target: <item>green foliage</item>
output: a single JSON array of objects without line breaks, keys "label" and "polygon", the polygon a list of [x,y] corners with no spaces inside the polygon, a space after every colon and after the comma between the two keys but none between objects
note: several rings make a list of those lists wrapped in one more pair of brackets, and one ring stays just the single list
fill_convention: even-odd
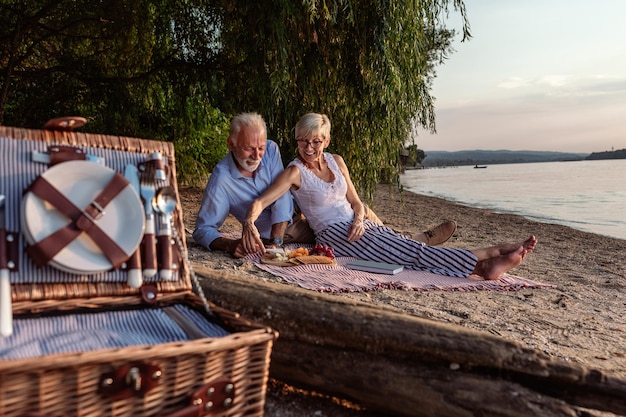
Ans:
[{"label": "green foliage", "polygon": [[[2,16],[14,24],[2,25],[1,49],[3,74],[1,89],[7,93],[6,100],[0,101],[0,114],[6,122],[21,126],[39,127],[49,118],[84,112],[84,117],[121,132],[128,131],[136,122],[136,117],[143,107],[161,74],[155,74],[154,60],[162,59],[167,52],[153,29],[164,24],[154,12],[154,6],[138,1],[55,1],[39,0],[2,5]],[[12,105],[7,108],[3,107],[7,100]]]},{"label": "green foliage", "polygon": [[0,122],[16,126],[39,128],[50,118],[71,115],[87,117],[88,123],[82,130],[87,132],[140,137],[174,142],[179,160],[178,171],[182,181],[192,182],[205,179],[215,163],[227,153],[225,141],[228,117],[211,105],[221,86],[217,72],[206,70],[216,56],[217,13],[205,5],[201,8],[191,2],[184,5],[175,0],[146,1],[142,0],[32,0],[0,4]]},{"label": "green foliage", "polygon": [[359,191],[369,200],[380,179],[397,180],[401,168],[399,154],[415,124],[434,130],[434,107],[430,91],[435,65],[443,61],[450,51],[450,43],[453,33],[442,27],[449,3],[464,15],[464,4],[460,1],[371,1],[343,0],[315,1],[269,0],[251,3],[246,0],[229,0],[230,8],[225,8],[222,42],[226,50],[237,51],[227,65],[238,69],[225,74],[226,90],[240,93],[225,98],[223,105],[228,112],[244,108],[258,109],[265,117],[271,130],[276,136],[287,159],[294,155],[293,126],[304,113],[312,111],[328,114],[333,125],[330,151],[341,154],[346,160]]},{"label": "green foliage", "polygon": [[182,182],[202,181],[225,152],[227,121],[232,114],[255,110],[265,117],[270,135],[280,143],[285,162],[294,156],[293,126],[305,112],[328,113],[333,125],[330,151],[344,156],[359,191],[369,200],[379,180],[397,181],[400,166],[399,155],[416,124],[434,131],[434,109],[430,89],[436,66],[447,58],[453,33],[443,25],[449,7],[466,16],[462,0],[387,1],[375,0],[125,0],[23,0],[12,2],[0,0],[0,123],[39,129],[49,118],[71,115],[85,116],[89,121],[82,131],[173,141],[177,150],[178,170]]},{"label": "green foliage", "polygon": [[179,182],[186,185],[201,187],[205,185],[212,169],[229,151],[226,142],[229,130],[230,117],[212,108],[204,130],[195,132],[183,140],[179,140],[175,142],[175,146],[177,158],[177,174]]},{"label": "green foliage", "polygon": [[405,164],[407,166],[411,166],[416,167],[414,166],[420,165],[426,156],[425,152],[421,149],[418,148],[416,144],[411,144],[405,148],[407,152],[407,158]]}]

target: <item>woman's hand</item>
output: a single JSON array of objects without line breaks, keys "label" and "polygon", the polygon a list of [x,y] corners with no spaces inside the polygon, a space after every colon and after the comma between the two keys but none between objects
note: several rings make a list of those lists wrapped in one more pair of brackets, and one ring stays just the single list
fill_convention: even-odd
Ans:
[{"label": "woman's hand", "polygon": [[350,227],[348,231],[348,236],[347,238],[349,242],[353,242],[358,240],[363,236],[365,232],[365,228],[363,222],[363,220],[357,219],[355,219]]},{"label": "woman's hand", "polygon": [[260,252],[264,252],[265,248],[264,246],[257,228],[256,227],[253,222],[244,222],[242,229],[242,243],[244,252],[248,254]]}]

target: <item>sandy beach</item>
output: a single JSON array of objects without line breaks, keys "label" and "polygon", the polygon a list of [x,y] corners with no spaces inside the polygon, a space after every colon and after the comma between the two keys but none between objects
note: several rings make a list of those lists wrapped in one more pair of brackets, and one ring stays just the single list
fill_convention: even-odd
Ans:
[{"label": "sandy beach", "polygon": [[[335,296],[388,307],[423,318],[450,323],[489,333],[521,343],[555,358],[597,369],[626,380],[626,241],[579,231],[558,225],[533,222],[522,217],[463,206],[445,200],[399,191],[388,185],[379,185],[372,206],[381,219],[396,231],[418,233],[447,219],[456,220],[459,228],[445,246],[461,248],[476,248],[507,242],[519,242],[532,234],[538,238],[538,246],[512,274],[557,286],[553,289],[525,289],[518,291],[474,291],[470,292],[379,290],[369,292],[343,293]],[[341,417],[378,415],[344,400],[309,392],[271,380],[268,389],[266,416],[334,416]],[[190,235],[200,203],[202,190],[193,188],[180,189],[190,261],[214,269],[235,272],[249,278],[283,282],[282,280],[256,268],[252,263],[236,259],[222,252],[208,252],[194,243]],[[239,230],[237,222],[229,218],[223,230]]]}]

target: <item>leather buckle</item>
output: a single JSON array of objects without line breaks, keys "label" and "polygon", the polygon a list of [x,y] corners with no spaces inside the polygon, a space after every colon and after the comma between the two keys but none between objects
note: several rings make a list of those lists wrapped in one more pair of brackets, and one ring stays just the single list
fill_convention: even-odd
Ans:
[{"label": "leather buckle", "polygon": [[158,366],[140,362],[130,362],[132,363],[122,365],[110,372],[105,373],[101,375],[99,387],[99,393],[103,396],[115,400],[125,399],[135,396],[143,397],[148,392],[157,386],[162,376],[162,371]]},{"label": "leather buckle", "polygon": [[97,215],[94,217],[90,216],[91,220],[97,220],[99,219],[106,213],[104,207],[103,207],[96,201],[92,201],[89,205],[95,208],[97,212]]}]

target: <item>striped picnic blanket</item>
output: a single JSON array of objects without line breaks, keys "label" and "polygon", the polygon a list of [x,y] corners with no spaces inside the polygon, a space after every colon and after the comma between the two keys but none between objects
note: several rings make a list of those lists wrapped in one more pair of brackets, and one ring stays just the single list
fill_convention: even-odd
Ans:
[{"label": "striped picnic blanket", "polygon": [[479,277],[459,278],[439,275],[428,272],[406,269],[394,275],[379,274],[349,269],[345,265],[356,258],[348,257],[336,257],[337,265],[327,265],[317,264],[286,267],[274,266],[260,263],[260,255],[254,255],[247,258],[253,262],[261,269],[292,283],[307,289],[323,292],[347,292],[368,291],[382,288],[424,291],[431,290],[458,291],[492,290],[501,291],[514,291],[526,288],[555,288],[555,286],[541,283],[515,275],[505,274],[498,280],[488,281],[483,280]]}]

